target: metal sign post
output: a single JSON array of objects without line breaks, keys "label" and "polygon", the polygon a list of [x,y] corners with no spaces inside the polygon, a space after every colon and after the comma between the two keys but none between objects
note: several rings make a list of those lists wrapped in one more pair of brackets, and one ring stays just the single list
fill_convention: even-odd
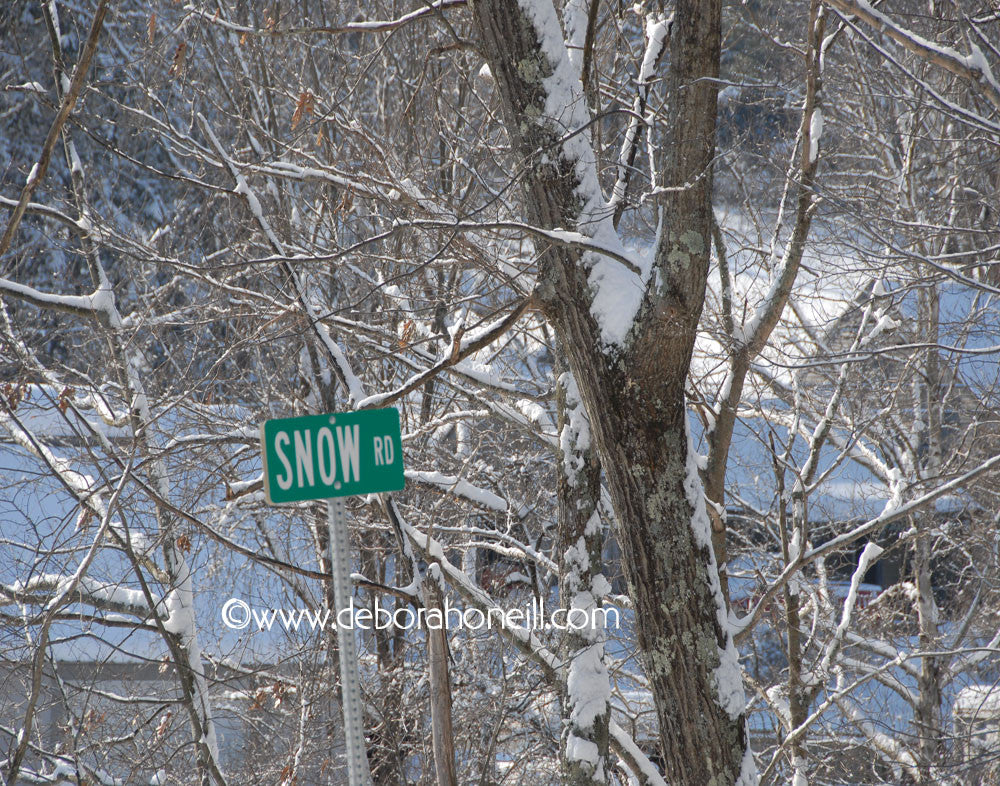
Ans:
[{"label": "metal sign post", "polygon": [[[350,786],[368,786],[371,782],[370,770],[366,755],[360,685],[359,667],[353,628],[348,629],[337,625],[340,673],[342,688],[342,708],[344,719],[349,779]],[[350,562],[349,541],[343,499],[338,497],[327,501],[330,559],[335,603],[338,621],[340,611],[349,607],[352,591],[350,575]]]},{"label": "metal sign post", "polygon": [[343,710],[350,786],[369,786],[372,782],[365,745],[358,659],[353,627],[346,628],[339,625],[341,611],[349,608],[352,596],[350,547],[343,500],[344,496],[399,490],[404,486],[400,421],[398,409],[385,409],[300,417],[266,421],[260,426],[266,500],[272,505],[306,500],[327,499],[329,548],[337,627]]}]

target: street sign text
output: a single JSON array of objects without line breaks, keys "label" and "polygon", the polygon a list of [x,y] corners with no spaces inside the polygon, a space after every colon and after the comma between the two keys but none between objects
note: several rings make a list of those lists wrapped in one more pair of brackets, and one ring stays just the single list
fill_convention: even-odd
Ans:
[{"label": "street sign text", "polygon": [[399,412],[394,408],[298,417],[266,421],[260,426],[266,499],[272,504],[399,490],[404,484]]}]

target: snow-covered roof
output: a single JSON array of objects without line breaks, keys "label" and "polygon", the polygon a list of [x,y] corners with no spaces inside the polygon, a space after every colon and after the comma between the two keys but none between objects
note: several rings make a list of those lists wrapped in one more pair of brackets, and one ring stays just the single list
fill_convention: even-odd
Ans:
[{"label": "snow-covered roof", "polygon": [[1000,685],[990,685],[974,684],[963,688],[957,695],[953,704],[953,711],[957,714],[990,718],[1000,718]]}]

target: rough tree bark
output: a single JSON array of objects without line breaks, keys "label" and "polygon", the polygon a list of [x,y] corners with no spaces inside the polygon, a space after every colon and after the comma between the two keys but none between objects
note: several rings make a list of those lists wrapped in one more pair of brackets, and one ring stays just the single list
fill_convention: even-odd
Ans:
[{"label": "rough tree bark", "polygon": [[[692,457],[687,428],[685,385],[708,274],[711,231],[711,197],[720,39],[719,0],[680,0],[671,35],[667,88],[671,103],[665,134],[661,226],[650,282],[628,337],[619,347],[608,346],[592,311],[593,287],[587,279],[595,256],[566,248],[548,248],[540,257],[536,297],[558,332],[585,405],[614,506],[630,592],[635,606],[638,641],[657,711],[667,779],[671,784],[725,784],[756,781],[746,739],[742,686],[718,578],[700,480]],[[555,13],[550,2],[520,4],[515,0],[478,0],[471,5],[480,39],[500,94],[505,123],[522,177],[526,218],[540,227],[572,229],[592,236],[610,215],[598,216],[580,186],[596,182],[596,165],[581,145],[589,145],[589,131],[556,115],[560,97],[582,102],[582,88],[551,78],[566,47],[554,45]]]}]

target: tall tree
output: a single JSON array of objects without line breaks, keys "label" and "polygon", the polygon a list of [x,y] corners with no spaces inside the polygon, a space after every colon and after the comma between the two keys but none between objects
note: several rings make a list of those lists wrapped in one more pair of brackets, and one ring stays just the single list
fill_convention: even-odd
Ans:
[{"label": "tall tree", "polygon": [[[665,155],[658,206],[659,230],[651,264],[645,269],[628,257],[612,226],[613,211],[602,198],[579,69],[572,63],[555,9],[550,1],[478,0],[472,4],[476,27],[500,94],[516,170],[521,172],[527,220],[543,229],[568,230],[580,237],[576,248],[550,247],[542,250],[535,295],[560,336],[589,417],[616,514],[630,594],[635,605],[639,645],[656,706],[667,779],[673,784],[748,783],[756,780],[745,729],[743,688],[711,543],[709,522],[688,431],[685,387],[708,276],[713,221],[711,199],[721,35],[721,3],[716,0],[678,1],[672,26],[667,77],[668,121],[661,140]],[[588,26],[583,7],[570,3],[562,20],[570,35]]]}]

